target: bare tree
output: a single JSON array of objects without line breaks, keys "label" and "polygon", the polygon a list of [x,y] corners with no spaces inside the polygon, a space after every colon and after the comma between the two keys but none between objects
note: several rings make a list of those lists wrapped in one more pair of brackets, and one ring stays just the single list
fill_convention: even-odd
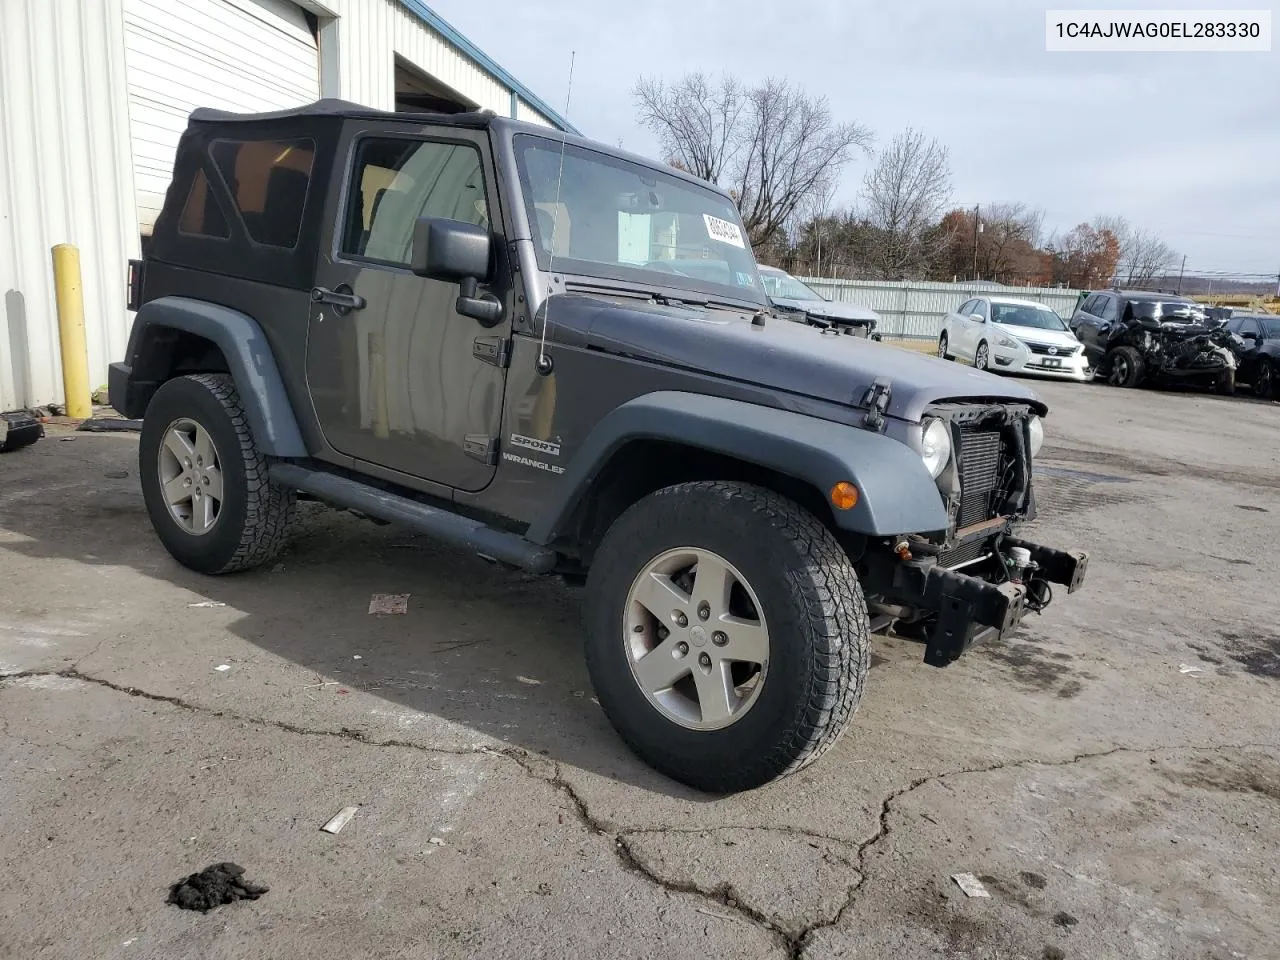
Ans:
[{"label": "bare tree", "polygon": [[868,149],[873,139],[870,130],[857,124],[834,122],[826,97],[812,97],[784,82],[771,79],[747,92],[740,145],[730,186],[753,243],[771,236],[788,225],[801,204],[816,190],[832,181],[858,148]]},{"label": "bare tree", "polygon": [[701,72],[688,74],[670,84],[656,78],[640,78],[633,91],[640,122],[657,136],[666,160],[707,181],[718,183],[733,159],[741,136],[739,125],[744,105],[743,93],[737,81],[727,75],[716,82]]},{"label": "bare tree", "polygon": [[984,226],[979,247],[980,273],[984,277],[1002,282],[1024,278],[1035,271],[1035,265],[1030,262],[1040,242],[1043,229],[1043,211],[1027,207],[1023,202],[990,204],[982,209],[981,217]]},{"label": "bare tree", "polygon": [[881,151],[875,166],[865,177],[862,194],[868,221],[883,232],[877,256],[881,275],[887,280],[927,270],[948,239],[936,227],[950,196],[951,185],[948,148],[935,139],[927,139],[923,133],[908,128]]},{"label": "bare tree", "polygon": [[724,76],[718,84],[695,72],[669,84],[657,79],[640,79],[634,91],[640,123],[656,134],[667,160],[704,179],[727,186],[736,201],[753,245],[776,244],[793,228],[798,210],[812,195],[833,183],[856,149],[867,149],[872,141],[870,130],[857,124],[834,122],[827,99],[808,95],[784,81],[768,80],[756,87],[744,88],[733,78]]},{"label": "bare tree", "polygon": [[1115,281],[1129,287],[1143,286],[1170,273],[1178,258],[1179,254],[1153,232],[1135,227],[1123,217],[1099,216],[1093,222],[1093,227],[1098,230],[1106,229],[1116,236],[1120,249]]}]

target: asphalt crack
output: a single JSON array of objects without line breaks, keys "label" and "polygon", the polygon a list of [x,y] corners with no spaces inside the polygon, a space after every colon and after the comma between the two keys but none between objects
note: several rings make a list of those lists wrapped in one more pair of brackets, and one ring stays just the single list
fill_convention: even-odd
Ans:
[{"label": "asphalt crack", "polygon": [[860,878],[849,890],[845,901],[833,916],[807,927],[789,943],[789,960],[801,960],[813,936],[820,931],[838,925],[855,903],[868,878],[865,867],[866,858],[871,849],[886,839],[893,831],[890,820],[894,804],[902,798],[925,786],[951,778],[968,775],[979,775],[1034,766],[1047,767],[1063,767],[1120,754],[1146,754],[1176,752],[1202,752],[1226,750],[1280,749],[1280,744],[1251,742],[1239,744],[1126,746],[1116,746],[1101,750],[1083,752],[1068,758],[1053,760],[1030,758],[998,762],[984,766],[945,771],[917,778],[892,792],[882,801],[877,831],[858,845],[855,865]]},{"label": "asphalt crack", "polygon": [[[1058,759],[1026,758],[940,772],[919,777],[889,793],[881,802],[875,833],[859,842],[798,827],[777,827],[762,825],[685,828],[658,826],[618,829],[592,812],[588,803],[564,774],[559,762],[519,748],[501,749],[486,745],[470,747],[435,747],[393,738],[376,739],[359,730],[344,727],[337,730],[306,727],[286,721],[267,719],[204,707],[180,697],[154,693],[83,673],[75,665],[59,671],[21,671],[0,676],[0,686],[25,679],[55,677],[96,685],[132,697],[165,704],[189,712],[305,736],[346,740],[370,747],[407,749],[433,755],[488,755],[511,761],[526,775],[547,785],[565,797],[581,826],[589,833],[609,842],[622,867],[668,893],[692,895],[734,912],[732,918],[754,924],[769,932],[790,960],[801,960],[816,933],[838,925],[855,903],[868,880],[865,864],[869,852],[893,833],[891,818],[897,801],[921,788],[950,778],[1031,767],[1063,767],[1120,754],[1148,754],[1280,748],[1280,743],[1251,742],[1238,744],[1115,746]],[[770,916],[744,903],[731,883],[726,882],[710,888],[661,876],[634,851],[628,838],[639,835],[712,833],[730,830],[755,830],[794,835],[857,848],[851,866],[857,875],[839,908],[831,915],[791,933]]]}]

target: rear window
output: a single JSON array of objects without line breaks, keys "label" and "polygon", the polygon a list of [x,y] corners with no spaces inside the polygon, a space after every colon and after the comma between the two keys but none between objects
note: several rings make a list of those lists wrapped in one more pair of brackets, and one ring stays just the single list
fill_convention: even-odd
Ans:
[{"label": "rear window", "polygon": [[228,189],[250,237],[258,243],[292,249],[297,244],[315,153],[315,142],[309,139],[244,141],[220,139],[211,144],[210,151],[217,169]]}]

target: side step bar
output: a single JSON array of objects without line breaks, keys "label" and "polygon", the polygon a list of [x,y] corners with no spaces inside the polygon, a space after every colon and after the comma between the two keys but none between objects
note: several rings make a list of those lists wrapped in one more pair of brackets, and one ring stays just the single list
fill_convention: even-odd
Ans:
[{"label": "side step bar", "polygon": [[280,461],[270,467],[270,480],[284,486],[307,492],[324,501],[389,522],[403,525],[447,543],[470,549],[483,556],[515,566],[532,573],[549,573],[554,567],[558,558],[554,550],[534,544],[517,535],[494,529],[479,521],[462,516],[334,474]]}]

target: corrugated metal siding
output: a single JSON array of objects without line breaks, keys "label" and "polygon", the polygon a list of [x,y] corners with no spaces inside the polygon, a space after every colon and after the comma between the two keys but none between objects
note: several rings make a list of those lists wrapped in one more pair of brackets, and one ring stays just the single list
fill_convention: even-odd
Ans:
[{"label": "corrugated metal siding", "polygon": [[516,119],[527,122],[550,127],[555,127],[548,119],[522,99],[517,100],[517,112]]},{"label": "corrugated metal siding", "polygon": [[[394,110],[394,55],[400,57],[478,105],[504,116],[510,113],[511,90],[492,76],[439,33],[410,12],[397,0],[326,0],[325,7],[337,15],[340,57],[340,90],[343,98],[379,109]],[[525,102],[519,106],[520,118],[549,125],[549,121]]]},{"label": "corrugated metal siding", "polygon": [[317,46],[300,8],[283,0],[124,0],[126,60],[139,222],[143,233],[148,233],[160,209],[171,177],[176,147],[192,110],[200,106],[239,112],[257,112],[281,109],[314,101],[319,95]]},{"label": "corrugated metal siding", "polygon": [[888,337],[935,339],[940,335],[943,317],[968,299],[978,296],[1010,296],[1042,302],[1067,320],[1072,314],[1080,291],[1072,289],[1004,286],[984,284],[832,280],[817,278],[804,278],[804,282],[820,294],[833,300],[857,303],[871,308],[881,315],[880,333]]},{"label": "corrugated metal siding", "polygon": [[126,261],[138,252],[129,146],[121,0],[74,0],[32,3],[25,0],[0,0],[0,249],[0,410],[62,400],[62,387],[50,250],[55,243],[70,242],[80,246],[90,370],[96,388],[104,380],[107,363],[124,355],[130,318],[126,310]]}]

